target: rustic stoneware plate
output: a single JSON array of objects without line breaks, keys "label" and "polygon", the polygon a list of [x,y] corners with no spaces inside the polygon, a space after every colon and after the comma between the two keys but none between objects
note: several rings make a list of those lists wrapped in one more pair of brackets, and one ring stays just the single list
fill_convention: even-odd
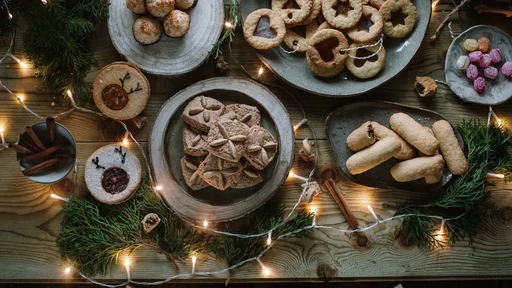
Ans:
[{"label": "rustic stoneware plate", "polygon": [[[161,109],[153,126],[150,138],[150,155],[156,182],[163,187],[161,194],[170,207],[180,216],[193,221],[201,221],[219,222],[237,219],[255,210],[271,198],[288,176],[293,160],[294,133],[289,115],[282,103],[266,88],[256,83],[238,78],[224,77],[211,79],[199,82],[179,92],[167,101]],[[258,186],[245,189],[229,189],[221,191],[211,187],[197,191],[193,191],[188,188],[183,179],[179,160],[184,156],[182,138],[184,123],[181,116],[185,107],[190,100],[201,95],[214,98],[226,104],[239,103],[251,105],[258,107],[261,113],[262,126],[271,132],[279,143],[278,153],[272,162],[264,171],[265,181]]]},{"label": "rustic stoneware plate", "polygon": [[[331,113],[326,120],[326,131],[336,158],[336,162],[338,166],[343,172],[345,176],[354,182],[367,186],[381,188],[396,188],[406,190],[420,190],[435,191],[445,186],[453,177],[453,176],[445,166],[443,180],[437,183],[429,185],[423,180],[418,180],[405,183],[399,183],[392,178],[390,171],[391,167],[399,161],[393,158],[366,172],[358,175],[351,175],[348,171],[345,164],[347,159],[354,154],[348,147],[346,143],[346,139],[351,132],[358,128],[367,121],[375,121],[389,128],[389,119],[394,113],[402,112],[407,114],[424,126],[431,127],[433,123],[439,120],[446,120],[442,115],[432,111],[388,102],[372,101],[364,101],[350,104],[341,107]],[[461,146],[464,147],[464,142],[458,131],[454,128],[457,137]]]},{"label": "rustic stoneware plate", "polygon": [[191,24],[188,32],[183,38],[170,38],[163,33],[160,41],[152,45],[144,46],[138,43],[134,38],[132,31],[133,23],[139,16],[130,11],[126,6],[126,1],[122,0],[110,1],[108,24],[110,37],[117,51],[130,62],[134,64],[147,73],[166,76],[178,76],[192,71],[205,62],[211,49],[218,39],[223,28],[224,18],[224,5],[223,0],[213,0],[199,1],[195,7],[185,11],[190,14]]},{"label": "rustic stoneware plate", "polygon": [[[363,94],[376,88],[391,79],[404,69],[411,60],[419,48],[424,37],[430,20],[431,12],[431,5],[430,1],[420,0],[411,0],[416,5],[418,16],[418,21],[413,31],[403,39],[384,38],[384,46],[386,50],[386,57],[385,66],[379,74],[372,78],[364,80],[359,79],[354,76],[345,68],[341,74],[331,79],[323,78],[315,76],[310,70],[306,61],[305,53],[298,53],[290,54],[286,53],[279,47],[273,49],[257,51],[257,54],[266,66],[282,79],[291,85],[308,92],[322,96],[335,97],[349,97]],[[244,20],[253,11],[263,8],[271,8],[271,1],[267,0],[242,0],[241,11]],[[259,30],[264,28],[261,22]]]},{"label": "rustic stoneware plate", "polygon": [[[26,176],[31,180],[38,183],[47,184],[52,184],[58,182],[66,177],[73,168],[76,158],[63,158],[55,168],[49,172],[45,170]],[[56,122],[56,143],[60,143],[67,140],[70,144],[62,149],[62,151],[76,155],[76,146],[74,138],[67,128]],[[46,122],[41,122],[31,126],[34,132],[45,146],[48,147],[48,132]],[[37,163],[35,162],[21,163],[22,154],[18,152],[17,155],[17,159],[21,172]],[[28,138],[29,137],[26,131],[23,135]]]},{"label": "rustic stoneware plate", "polygon": [[[454,39],[449,48],[447,53],[445,66],[446,80],[452,91],[463,101],[473,103],[487,105],[497,105],[503,103],[512,97],[512,80],[504,77],[501,73],[501,65],[507,61],[512,61],[512,38],[507,34],[501,30],[492,26],[478,25],[470,28],[462,33]],[[466,72],[458,69],[456,66],[457,59],[461,56],[470,54],[463,47],[464,41],[469,38],[477,40],[482,37],[488,37],[491,43],[491,48],[499,48],[503,56],[503,61],[493,66],[500,70],[499,76],[494,80],[486,79],[486,90],[480,94],[475,91],[471,80],[466,77]]]}]

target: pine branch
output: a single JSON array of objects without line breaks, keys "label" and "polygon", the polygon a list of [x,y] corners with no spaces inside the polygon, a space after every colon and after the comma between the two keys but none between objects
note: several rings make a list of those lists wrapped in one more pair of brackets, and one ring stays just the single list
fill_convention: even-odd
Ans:
[{"label": "pine branch", "polygon": [[231,0],[229,12],[229,18],[228,23],[232,26],[226,27],[218,41],[214,45],[208,56],[208,60],[213,55],[214,55],[213,59],[217,59],[222,53],[223,55],[222,50],[227,39],[229,39],[228,46],[233,40],[234,35],[235,37],[235,32],[237,28],[240,24],[240,5],[238,0]]}]

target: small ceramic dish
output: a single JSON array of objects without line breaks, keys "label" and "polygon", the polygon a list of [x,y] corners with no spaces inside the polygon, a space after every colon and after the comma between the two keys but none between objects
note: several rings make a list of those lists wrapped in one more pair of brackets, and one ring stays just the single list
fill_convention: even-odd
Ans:
[{"label": "small ceramic dish", "polygon": [[[462,100],[466,102],[487,105],[497,105],[503,103],[512,97],[512,79],[506,79],[501,72],[501,65],[507,61],[512,61],[512,38],[507,34],[501,30],[492,26],[478,25],[468,29],[455,38],[448,49],[445,66],[446,81],[452,91]],[[469,38],[477,40],[482,37],[486,37],[490,40],[491,48],[499,48],[502,54],[503,59],[501,63],[494,65],[500,72],[497,78],[493,80],[486,79],[486,90],[482,93],[477,93],[473,87],[472,81],[466,77],[466,71],[457,68],[456,63],[460,56],[470,54],[464,49],[463,44],[465,40]]]}]

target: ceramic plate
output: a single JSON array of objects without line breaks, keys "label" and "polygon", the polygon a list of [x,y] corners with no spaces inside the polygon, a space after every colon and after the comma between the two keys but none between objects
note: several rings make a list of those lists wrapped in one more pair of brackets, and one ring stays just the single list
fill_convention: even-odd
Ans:
[{"label": "ceramic plate", "polygon": [[224,20],[224,5],[223,0],[200,0],[195,7],[185,11],[190,15],[191,21],[190,28],[187,34],[181,38],[170,38],[163,33],[161,39],[155,44],[144,46],[138,43],[134,38],[132,31],[133,23],[139,16],[130,11],[126,6],[126,1],[122,0],[110,1],[108,24],[110,37],[117,51],[130,62],[134,64],[147,73],[166,76],[178,76],[192,71],[205,62],[210,51],[222,32]]},{"label": "ceramic plate", "polygon": [[[294,134],[290,118],[285,108],[277,98],[266,88],[253,82],[237,78],[225,77],[211,79],[199,82],[179,92],[167,101],[161,109],[153,126],[150,138],[150,155],[156,182],[163,187],[161,192],[163,197],[174,211],[179,215],[189,220],[219,222],[237,219],[251,212],[271,198],[279,187],[286,179],[291,168],[293,157]],[[278,153],[272,162],[264,171],[265,181],[258,186],[245,189],[229,189],[221,191],[211,187],[197,191],[193,191],[187,187],[182,176],[180,164],[180,159],[184,156],[182,138],[184,123],[181,117],[183,110],[190,100],[199,95],[203,95],[214,98],[225,104],[241,103],[256,106],[261,112],[262,127],[270,131],[279,142]]]},{"label": "ceramic plate", "polygon": [[[384,69],[377,75],[370,79],[362,80],[355,77],[345,68],[341,74],[331,79],[323,78],[315,76],[310,70],[306,61],[305,53],[286,54],[280,47],[264,51],[257,51],[258,55],[268,68],[285,81],[298,88],[311,93],[331,97],[348,97],[362,94],[374,89],[391,79],[404,69],[411,60],[420,46],[425,34],[430,20],[431,12],[431,5],[430,1],[418,0],[411,0],[416,6],[418,13],[418,21],[413,31],[404,38],[400,39],[384,38],[384,46],[386,50],[386,60]],[[267,0],[242,0],[241,11],[244,20],[251,12],[259,9],[271,7],[271,1]]]},{"label": "ceramic plate", "polygon": [[[508,100],[512,95],[512,79],[506,79],[501,73],[501,66],[506,61],[512,61],[512,40],[510,36],[501,30],[492,26],[479,25],[472,27],[465,31],[455,38],[449,48],[447,53],[445,66],[446,80],[453,92],[463,101],[473,103],[487,105],[498,105]],[[493,66],[500,70],[499,76],[494,80],[486,79],[486,90],[480,94],[475,91],[471,80],[466,77],[466,72],[458,69],[456,66],[457,59],[461,56],[470,54],[463,48],[464,41],[469,38],[477,40],[482,37],[488,37],[491,43],[491,48],[499,48],[503,56],[503,61]]]},{"label": "ceramic plate", "polygon": [[[326,131],[336,158],[336,163],[346,176],[354,182],[367,186],[381,188],[396,188],[406,190],[425,190],[432,191],[437,190],[445,186],[453,177],[453,176],[445,166],[443,180],[435,184],[426,184],[424,180],[418,180],[405,183],[399,183],[392,178],[390,171],[391,167],[399,161],[393,158],[370,170],[364,173],[356,175],[351,175],[348,171],[345,164],[347,159],[354,154],[347,146],[346,141],[349,134],[367,121],[375,121],[389,128],[389,118],[396,113],[402,112],[407,114],[424,126],[431,127],[437,120],[446,120],[443,116],[433,111],[388,102],[372,101],[364,101],[343,106],[331,113],[326,120]],[[464,147],[464,142],[458,131],[454,128],[457,137],[461,146]]]}]

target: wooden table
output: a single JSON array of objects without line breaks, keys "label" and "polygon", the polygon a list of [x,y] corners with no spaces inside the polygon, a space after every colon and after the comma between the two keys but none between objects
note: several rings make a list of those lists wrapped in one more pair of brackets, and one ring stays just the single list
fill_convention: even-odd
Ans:
[{"label": "wooden table", "polygon": [[[288,239],[281,242],[262,259],[271,270],[271,276],[265,278],[258,263],[251,263],[235,273],[231,281],[322,281],[326,278],[342,281],[354,281],[388,279],[433,279],[508,278],[512,276],[512,228],[512,201],[511,186],[498,181],[492,189],[492,200],[501,210],[485,217],[485,222],[474,242],[474,251],[465,240],[447,248],[431,251],[403,246],[396,236],[399,222],[388,223],[362,234],[341,234],[330,231],[317,230],[306,239]],[[0,282],[43,282],[84,281],[79,279],[68,279],[63,275],[64,263],[55,244],[63,216],[61,202],[50,197],[50,187],[34,183],[25,178],[18,169],[14,152],[5,150],[0,155]],[[415,76],[427,75],[437,79],[444,79],[444,56],[451,40],[448,30],[444,29],[439,41],[432,43],[427,39],[453,7],[452,1],[442,1],[435,9],[427,35],[413,61],[396,78],[369,94],[349,100],[324,98],[297,91],[280,82],[266,68],[262,80],[283,86],[296,95],[305,105],[308,119],[318,135],[320,156],[318,171],[336,167],[324,129],[324,119],[336,106],[361,99],[377,99],[391,101],[435,110],[456,124],[464,119],[477,118],[485,122],[488,107],[466,104],[460,101],[446,87],[441,86],[435,98],[420,99],[412,89]],[[76,112],[60,120],[76,137],[79,163],[79,184],[82,190],[86,190],[83,179],[84,162],[93,151],[118,137],[114,131],[120,131],[110,121]],[[340,176],[335,180],[346,193],[347,200],[363,227],[375,221],[366,208],[370,203],[380,217],[387,218],[395,211],[382,208],[382,202],[402,202],[408,199],[422,199],[429,196],[421,192],[406,192],[368,188],[354,184]],[[34,77],[32,69],[20,70],[18,65],[6,61],[0,68],[0,79],[15,92],[24,93],[27,104],[41,115],[53,115],[69,108],[69,103],[42,90],[40,80]],[[151,125],[161,105],[177,91],[199,80],[215,76],[213,60],[191,75],[177,79],[168,79],[149,76],[153,93],[144,114],[148,119],[148,127],[134,133],[146,149]],[[0,94],[0,123],[4,126],[7,141],[16,141],[18,133],[37,121],[3,90]],[[176,270],[161,256],[149,251],[138,251],[132,269],[133,277],[146,280],[165,278]],[[480,15],[466,7],[452,21],[455,35],[475,24],[491,24],[512,34],[512,20],[501,15],[491,14]],[[347,227],[347,223],[329,194],[325,192],[315,199],[319,209],[318,223]],[[105,26],[94,37],[94,52],[100,67],[121,59],[111,43]],[[253,76],[262,64],[239,34],[232,45],[233,55]],[[290,210],[300,193],[299,182],[287,181],[278,192],[275,200],[283,201]],[[198,260],[197,271],[211,271],[226,267],[224,260],[204,255]],[[272,89],[289,110],[295,124],[303,118],[293,99],[279,89]],[[510,101],[494,109],[502,119],[512,121],[512,105]],[[124,269],[120,265],[104,281],[121,283],[125,278]],[[247,77],[228,55],[229,69],[228,75]],[[296,157],[295,170],[298,175],[306,175],[310,168]],[[23,56],[21,33],[17,33],[14,55]],[[179,281],[209,282],[214,281],[223,282],[228,275],[217,278],[197,278]],[[301,129],[297,136],[297,152],[302,138],[311,136],[308,129]],[[180,271],[190,271],[190,259],[179,263]],[[88,77],[92,82],[98,70],[94,69]]]}]

